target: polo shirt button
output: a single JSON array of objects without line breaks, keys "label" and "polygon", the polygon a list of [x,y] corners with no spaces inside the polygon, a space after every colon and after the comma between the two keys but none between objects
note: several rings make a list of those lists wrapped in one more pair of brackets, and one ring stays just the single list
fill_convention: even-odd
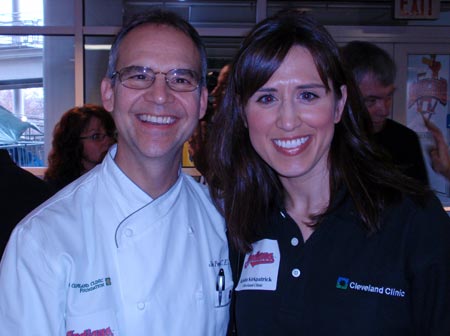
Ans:
[{"label": "polo shirt button", "polygon": [[132,237],[133,235],[133,230],[129,228],[125,230],[125,236],[128,237]]},{"label": "polo shirt button", "polygon": [[140,302],[137,304],[137,308],[140,310],[143,310],[145,307],[145,303],[144,302]]},{"label": "polo shirt button", "polygon": [[291,273],[293,277],[297,278],[299,277],[301,273],[299,269],[295,268],[294,268]]},{"label": "polo shirt button", "polygon": [[299,242],[298,238],[294,237],[291,239],[291,244],[292,246],[296,246],[300,243]]}]

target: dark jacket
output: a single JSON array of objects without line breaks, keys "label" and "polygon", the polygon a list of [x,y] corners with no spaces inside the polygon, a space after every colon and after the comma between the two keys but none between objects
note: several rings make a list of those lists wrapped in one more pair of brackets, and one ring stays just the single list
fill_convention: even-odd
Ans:
[{"label": "dark jacket", "polygon": [[1,148],[0,153],[0,245],[0,256],[1,256],[9,238],[11,232],[17,223],[32,210],[52,195],[52,190],[48,184],[31,173],[17,166],[11,158],[7,150]]},{"label": "dark jacket", "polygon": [[382,130],[374,135],[375,142],[387,152],[391,157],[394,164],[398,165],[405,175],[416,179],[427,185],[429,184],[427,172],[418,135],[414,131],[403,125],[388,118],[385,125]]}]

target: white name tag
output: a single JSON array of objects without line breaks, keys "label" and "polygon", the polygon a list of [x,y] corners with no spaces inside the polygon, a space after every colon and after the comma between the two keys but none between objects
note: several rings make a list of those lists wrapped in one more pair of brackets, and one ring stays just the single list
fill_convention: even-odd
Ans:
[{"label": "white name tag", "polygon": [[280,261],[280,253],[278,243],[276,240],[264,239],[257,242],[253,243],[253,251],[247,254],[245,258],[239,282],[236,291],[247,290],[268,290],[272,291],[276,290],[277,284],[277,279]]}]

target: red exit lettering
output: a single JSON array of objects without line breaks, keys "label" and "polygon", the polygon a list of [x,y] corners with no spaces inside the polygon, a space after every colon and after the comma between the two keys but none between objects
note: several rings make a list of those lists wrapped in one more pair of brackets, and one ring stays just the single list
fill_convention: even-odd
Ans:
[{"label": "red exit lettering", "polygon": [[400,0],[400,11],[402,16],[409,16],[413,17],[418,16],[433,16],[433,0]]}]

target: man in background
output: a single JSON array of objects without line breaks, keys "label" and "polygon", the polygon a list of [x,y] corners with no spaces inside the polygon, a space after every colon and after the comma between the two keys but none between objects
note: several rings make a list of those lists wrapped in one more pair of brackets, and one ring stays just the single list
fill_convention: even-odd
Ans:
[{"label": "man in background", "polygon": [[372,121],[375,142],[386,151],[396,165],[400,167],[406,175],[419,180],[428,185],[428,177],[418,136],[413,130],[391,119],[393,98],[395,87],[396,65],[388,53],[374,44],[362,41],[352,41],[342,48],[342,54],[344,62],[353,73]]}]

